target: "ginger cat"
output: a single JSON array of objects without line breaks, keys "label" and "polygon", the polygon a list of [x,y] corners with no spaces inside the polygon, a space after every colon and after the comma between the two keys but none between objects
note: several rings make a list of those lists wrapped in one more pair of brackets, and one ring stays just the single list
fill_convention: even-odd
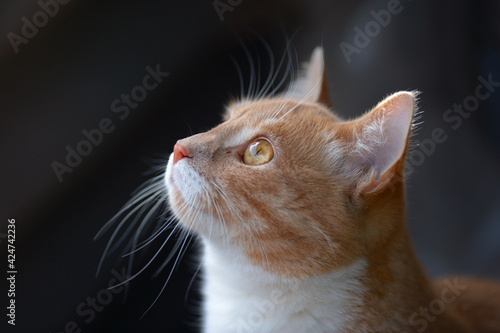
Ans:
[{"label": "ginger cat", "polygon": [[209,131],[178,141],[168,163],[165,179],[168,189],[170,208],[183,226],[201,236],[204,247],[204,332],[483,332],[500,332],[500,285],[469,279],[450,278],[433,283],[426,276],[414,253],[406,227],[403,172],[416,106],[416,93],[398,92],[386,98],[365,115],[350,121],[343,120],[330,111],[322,49],[314,51],[305,76],[293,84],[289,90],[279,97],[248,99],[230,104],[226,110],[224,123]]},{"label": "ginger cat", "polygon": [[491,282],[451,277],[434,282],[430,281],[416,258],[409,236],[405,217],[404,168],[416,107],[416,92],[399,92],[389,96],[360,118],[347,121],[334,114],[330,108],[321,47],[313,52],[306,73],[281,95],[272,97],[254,96],[229,104],[226,109],[224,122],[211,130],[178,141],[169,160],[164,180],[168,191],[169,206],[183,228],[198,235],[203,245],[203,332],[217,333],[232,332],[417,332],[421,333],[500,332],[500,285]]}]

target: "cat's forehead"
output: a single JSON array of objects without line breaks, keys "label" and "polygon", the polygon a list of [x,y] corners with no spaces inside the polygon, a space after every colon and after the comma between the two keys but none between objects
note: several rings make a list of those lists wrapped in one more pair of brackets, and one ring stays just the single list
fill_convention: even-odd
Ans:
[{"label": "cat's forehead", "polygon": [[301,103],[300,101],[274,98],[242,104],[240,103],[230,104],[226,111],[225,118],[234,123],[246,124],[250,126],[268,126],[273,125],[278,126],[304,123],[304,121],[313,122],[317,121],[334,123],[341,120],[329,110],[321,105],[316,103]]},{"label": "cat's forehead", "polygon": [[234,102],[229,105],[226,110],[226,119],[239,119],[244,121],[253,123],[262,122],[276,122],[282,120],[286,117],[286,121],[293,122],[295,118],[293,113],[297,114],[299,110],[302,113],[306,112],[309,117],[327,117],[333,120],[338,120],[333,114],[317,103],[304,103],[300,101],[281,98],[271,98],[257,101],[246,101]]},{"label": "cat's forehead", "polygon": [[316,130],[321,131],[321,127],[329,128],[331,124],[339,121],[340,119],[327,109],[319,104],[313,103],[301,103],[298,101],[275,98],[253,102],[241,103],[234,103],[229,105],[226,111],[226,122],[222,124],[220,129],[224,129],[225,135],[224,146],[229,147],[239,145],[246,141],[262,135],[282,135],[299,134],[300,128],[313,126]]}]

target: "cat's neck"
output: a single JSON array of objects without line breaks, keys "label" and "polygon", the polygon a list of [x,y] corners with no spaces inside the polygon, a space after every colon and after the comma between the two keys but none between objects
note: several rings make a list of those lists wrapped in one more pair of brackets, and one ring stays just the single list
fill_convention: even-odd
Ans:
[{"label": "cat's neck", "polygon": [[[367,237],[373,237],[373,245],[366,249],[365,257],[354,260],[348,265],[330,273],[305,279],[290,279],[279,277],[251,264],[237,248],[224,243],[205,241],[204,266],[205,270],[204,307],[206,332],[301,332],[309,331],[320,332],[397,332],[392,327],[407,327],[409,331],[415,331],[411,316],[430,304],[436,297],[427,278],[415,256],[406,226],[403,200],[392,200],[378,201],[374,209],[382,215],[366,213]],[[444,327],[454,327],[448,309],[429,324],[427,332],[437,332]],[[402,198],[402,192],[393,194]],[[384,234],[379,232],[385,228]]]},{"label": "cat's neck", "polygon": [[366,258],[367,264],[363,279],[364,292],[362,306],[362,316],[356,319],[358,327],[364,327],[377,328],[377,332],[401,332],[392,327],[402,328],[406,326],[408,332],[416,331],[417,327],[423,327],[416,321],[425,319],[426,333],[446,331],[461,332],[469,332],[461,327],[457,326],[455,310],[451,308],[446,308],[437,316],[430,316],[426,318],[422,311],[428,308],[440,298],[441,294],[436,294],[430,282],[417,258],[408,231],[405,210],[404,185],[401,183],[376,197],[372,198],[364,215],[366,228],[367,242]]},{"label": "cat's neck", "polygon": [[361,278],[366,268],[366,262],[362,259],[349,266],[329,274],[300,280],[278,277],[252,265],[243,255],[233,248],[206,242],[204,259],[205,277],[204,296],[205,332],[335,332],[344,330],[360,303],[359,294],[363,289]]}]

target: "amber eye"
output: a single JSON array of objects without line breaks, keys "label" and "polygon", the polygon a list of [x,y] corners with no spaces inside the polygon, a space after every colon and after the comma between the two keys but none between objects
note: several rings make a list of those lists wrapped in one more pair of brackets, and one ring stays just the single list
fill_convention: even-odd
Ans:
[{"label": "amber eye", "polygon": [[273,148],[271,144],[266,140],[262,139],[258,139],[250,144],[247,148],[244,154],[243,158],[243,162],[248,165],[258,165],[263,164],[269,162],[273,158],[274,154]]}]

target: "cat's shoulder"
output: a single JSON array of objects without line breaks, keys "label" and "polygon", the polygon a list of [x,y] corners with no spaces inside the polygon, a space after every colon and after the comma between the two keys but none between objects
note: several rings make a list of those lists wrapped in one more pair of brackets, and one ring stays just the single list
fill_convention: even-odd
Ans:
[{"label": "cat's shoulder", "polygon": [[441,307],[452,307],[479,332],[486,333],[495,333],[500,332],[500,282],[468,277],[448,277],[446,278],[440,278],[433,281],[433,287],[436,297],[434,308],[436,312]]}]

